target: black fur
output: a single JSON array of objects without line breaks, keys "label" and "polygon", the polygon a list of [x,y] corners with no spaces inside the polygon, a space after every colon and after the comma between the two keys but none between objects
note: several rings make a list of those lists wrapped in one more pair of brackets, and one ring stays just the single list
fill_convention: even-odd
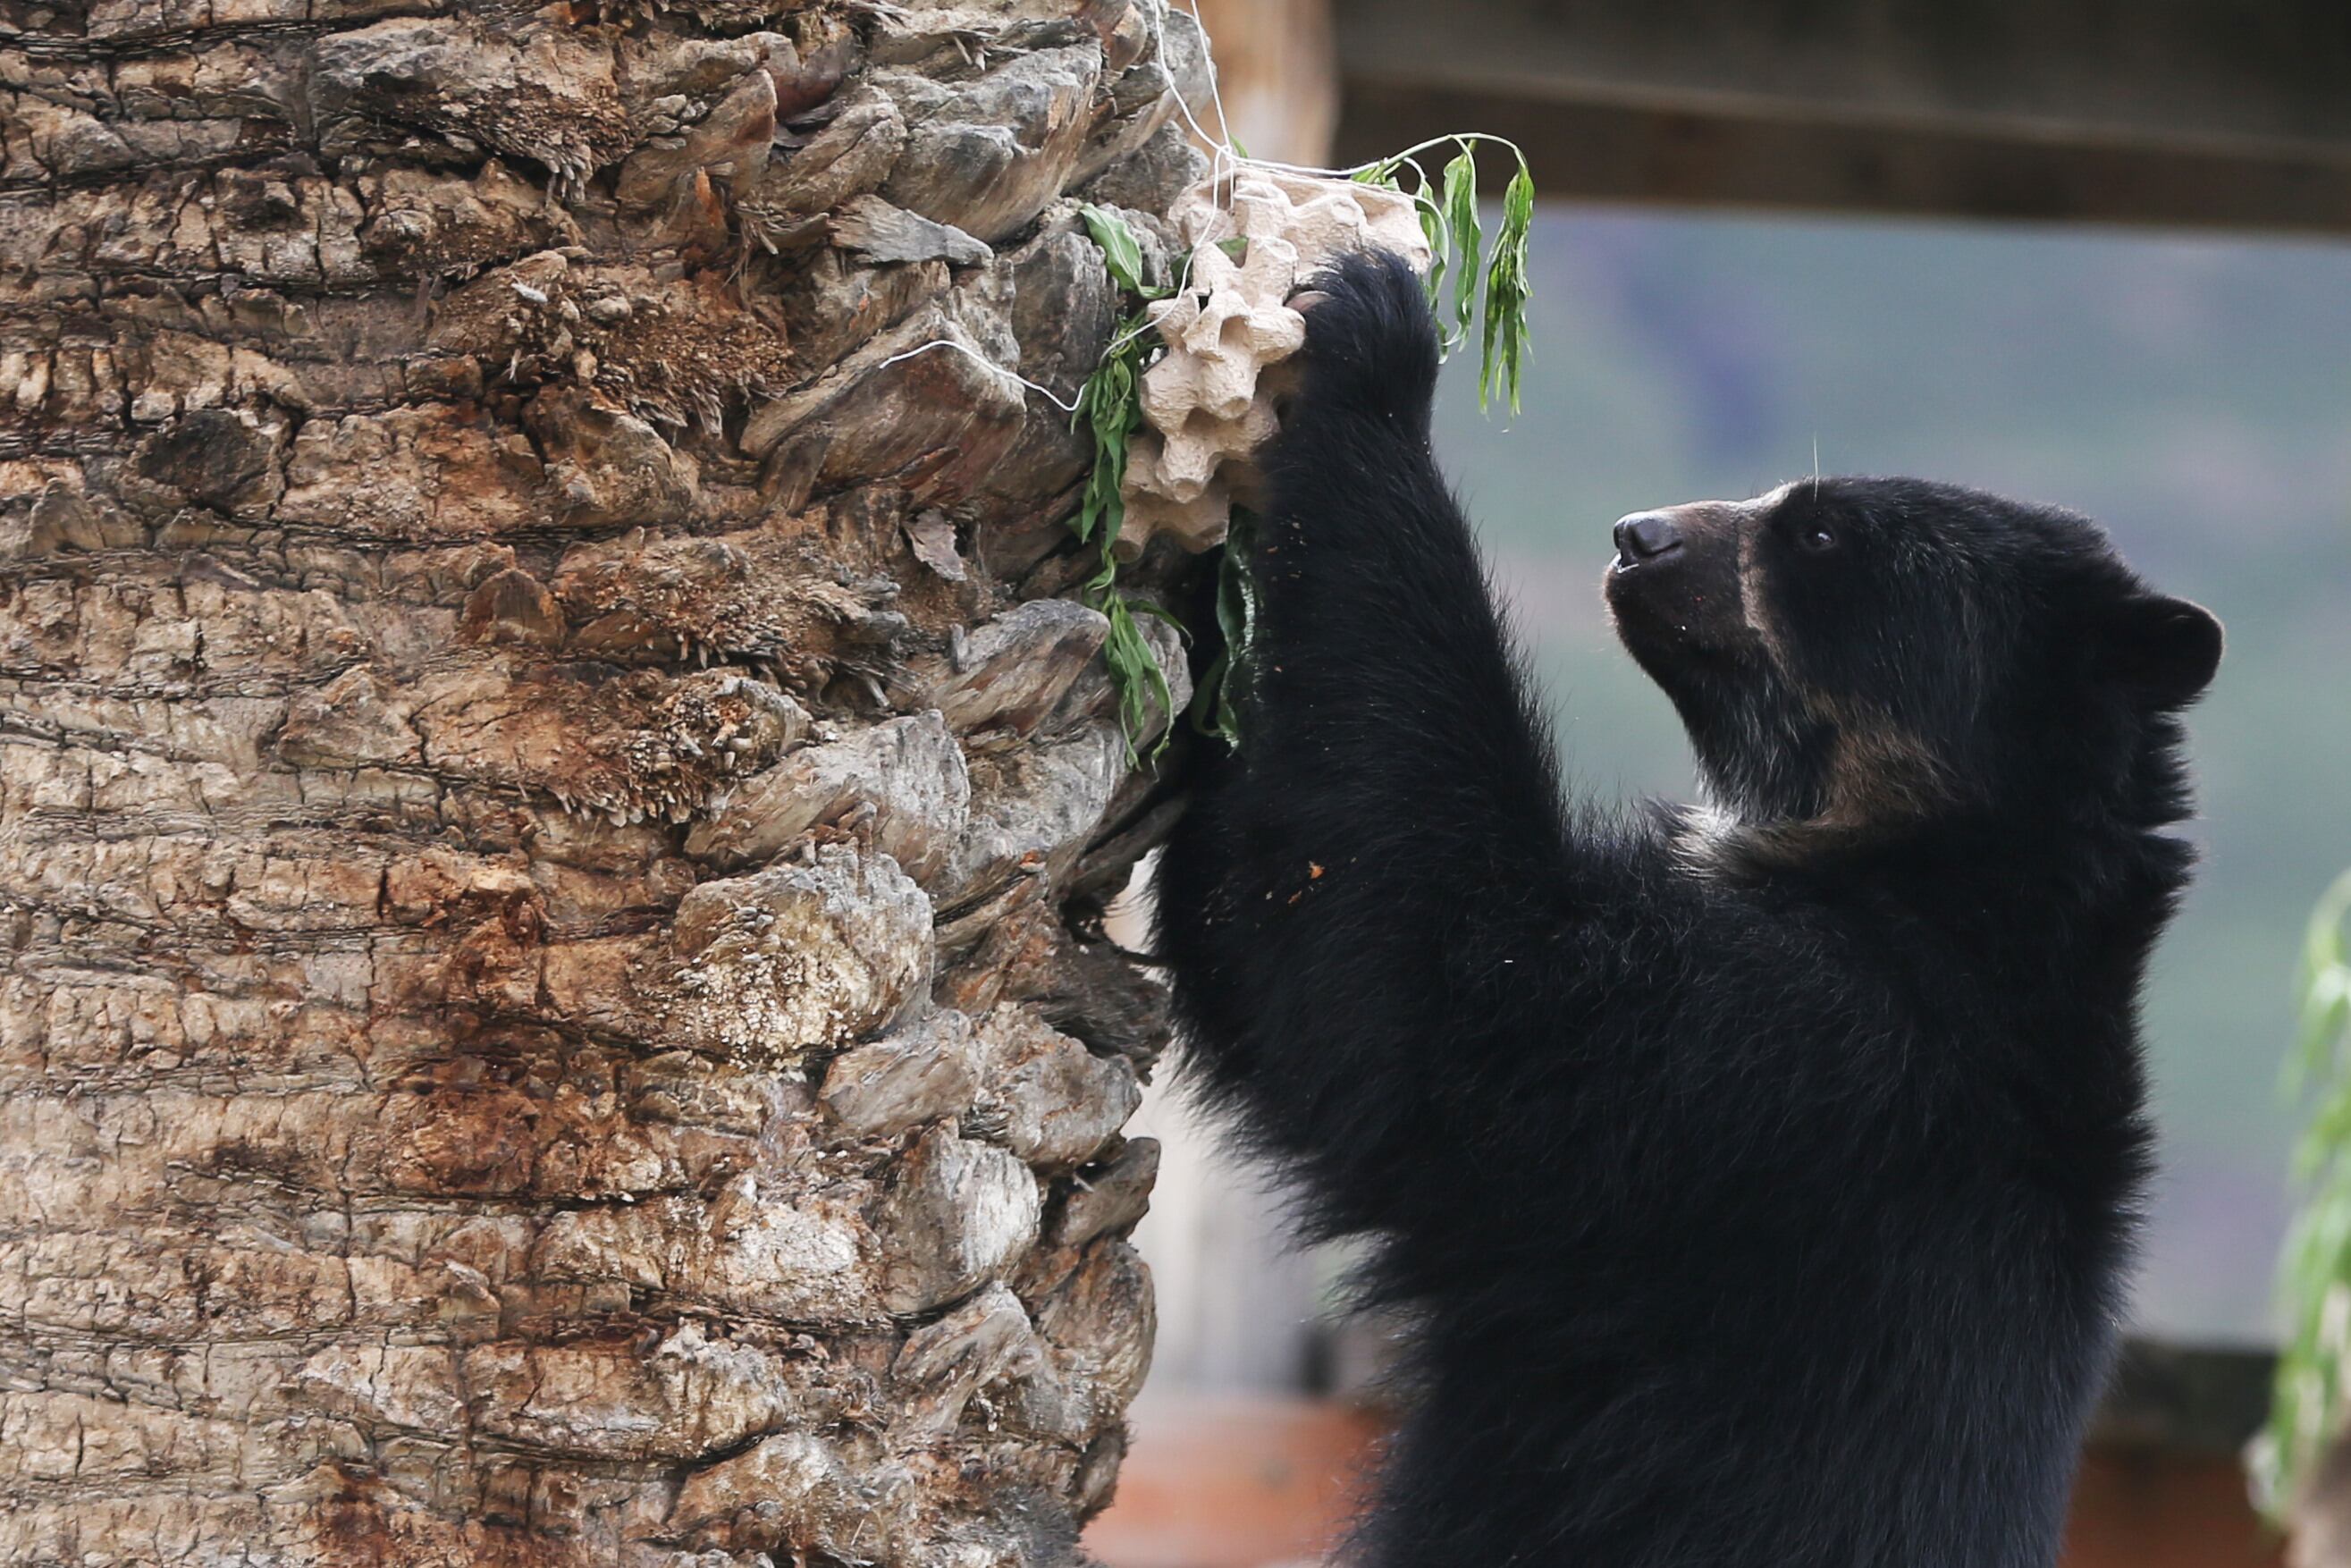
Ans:
[{"label": "black fur", "polygon": [[1684,510],[1685,550],[1609,572],[1619,630],[1688,720],[1712,804],[1621,817],[1563,802],[1549,741],[1429,448],[1436,340],[1416,279],[1395,258],[1358,256],[1315,283],[1301,389],[1267,457],[1269,502],[1254,570],[1263,598],[1243,749],[1207,767],[1161,868],[1158,942],[1174,967],[1195,1077],[1259,1148],[1295,1173],[1320,1230],[1377,1237],[1370,1288],[1416,1316],[1415,1398],[1356,1552],[1380,1567],[2040,1568],[2053,1561],[2084,1418],[2106,1365],[2147,1145],[2134,1013],[2146,956],[2187,875],[2188,852],[2159,830],[2188,813],[2177,714],[2211,674],[2219,628],[2199,609],[2149,593],[2082,518],[1915,480],[1806,480],[1756,503]]}]

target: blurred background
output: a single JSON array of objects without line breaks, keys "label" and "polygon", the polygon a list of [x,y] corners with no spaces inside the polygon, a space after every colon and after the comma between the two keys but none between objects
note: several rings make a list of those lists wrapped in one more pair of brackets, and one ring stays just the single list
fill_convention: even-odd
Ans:
[{"label": "blurred background", "polygon": [[[2206,867],[2160,957],[2147,1011],[2164,1156],[2133,1308],[2137,1347],[2105,1413],[2079,1493],[2069,1564],[2217,1565],[2279,1559],[2248,1504],[2236,1452],[2260,1421],[2278,1328],[2271,1284],[2291,1205],[2286,1163],[2298,1119],[2277,1088],[2295,1025],[2295,964],[2306,916],[2351,848],[2351,249],[2331,235],[2351,225],[2351,25],[2312,7],[2145,5],[2128,38],[2075,4],[1580,6],[1468,0],[1440,31],[1388,0],[1204,5],[1232,127],[1254,154],[1351,163],[1449,130],[1498,130],[1527,145],[1540,196],[1523,413],[1478,411],[1473,351],[1448,367],[1437,438],[1546,684],[1573,776],[1597,795],[1688,794],[1687,752],[1667,704],[1617,650],[1597,597],[1614,517],[1657,503],[1749,496],[1810,471],[1918,474],[2066,505],[2095,516],[2153,580],[2215,609],[2231,634],[2223,676],[2193,716]],[[1341,1259],[1284,1247],[1279,1195],[1220,1155],[1166,1073],[1132,1130],[1164,1141],[1159,1192],[1137,1238],[1159,1286],[1159,1344],[1118,1502],[1088,1538],[1111,1568],[1228,1568],[1314,1558],[1380,1430],[1380,1332],[1326,1311]]]}]

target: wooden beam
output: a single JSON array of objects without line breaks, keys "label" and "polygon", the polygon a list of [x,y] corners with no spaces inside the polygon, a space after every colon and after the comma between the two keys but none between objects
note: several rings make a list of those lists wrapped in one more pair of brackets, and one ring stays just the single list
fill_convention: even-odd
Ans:
[{"label": "wooden beam", "polygon": [[2092,1443],[2076,1475],[2061,1568],[2283,1568],[2283,1544],[2252,1509],[2242,1469],[2232,1458],[2185,1456]]},{"label": "wooden beam", "polygon": [[2094,1427],[2095,1439],[2113,1448],[2158,1449],[2176,1456],[2226,1458],[2234,1463],[2266,1420],[2278,1357],[2269,1351],[2170,1345],[2143,1339],[2127,1341],[2102,1398]]},{"label": "wooden beam", "polygon": [[1427,8],[1396,0],[1336,0],[1343,105],[1336,156],[1353,161],[1454,129],[1492,130],[1526,144],[1545,193],[1601,199],[2329,231],[2351,229],[2351,5],[2294,0],[2252,7],[2213,0],[1668,0],[1596,5],[1557,0],[1458,0],[1434,26]]},{"label": "wooden beam", "polygon": [[1230,133],[1255,156],[1306,165],[1321,165],[1328,157],[1338,110],[1339,89],[1328,0],[1193,0],[1198,15],[1216,47],[1221,103]]}]

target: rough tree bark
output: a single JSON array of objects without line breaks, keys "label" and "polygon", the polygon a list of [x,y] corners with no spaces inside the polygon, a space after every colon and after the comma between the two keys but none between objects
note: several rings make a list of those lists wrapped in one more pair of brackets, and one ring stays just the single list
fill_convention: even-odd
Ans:
[{"label": "rough tree bark", "polygon": [[1088,924],[1165,816],[1110,718],[1102,616],[1070,599],[1089,564],[1062,529],[1087,454],[1058,410],[962,354],[894,355],[942,338],[1071,395],[1118,308],[1070,193],[1155,212],[1196,166],[1166,117],[1204,75],[1196,37],[1143,0],[462,5],[444,0],[6,0],[0,11],[0,1562],[1036,1564],[1061,1561],[1112,1485],[1152,1334],[1148,1276],[1123,1239],[1144,1205],[1156,1151],[1118,1134],[1163,1034],[1160,996]]}]

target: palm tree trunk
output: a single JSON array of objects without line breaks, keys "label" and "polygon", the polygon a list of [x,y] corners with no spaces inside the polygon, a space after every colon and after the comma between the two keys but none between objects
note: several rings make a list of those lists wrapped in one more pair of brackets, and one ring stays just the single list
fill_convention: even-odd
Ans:
[{"label": "palm tree trunk", "polygon": [[1109,714],[1102,615],[1067,598],[1088,567],[1062,529],[1087,453],[1064,415],[983,361],[1073,394],[1119,308],[1070,194],[1157,210],[1196,167],[1166,117],[1205,78],[1198,41],[1125,0],[897,6],[726,0],[549,5],[70,0],[7,6],[0,45],[0,1562],[1024,1565],[1069,1560],[1079,1524],[1108,1498],[1152,1334],[1148,1275],[1123,1239],[1146,1197],[1155,1150],[1118,1134],[1163,1033],[1157,989],[1088,934],[1163,817]]}]

